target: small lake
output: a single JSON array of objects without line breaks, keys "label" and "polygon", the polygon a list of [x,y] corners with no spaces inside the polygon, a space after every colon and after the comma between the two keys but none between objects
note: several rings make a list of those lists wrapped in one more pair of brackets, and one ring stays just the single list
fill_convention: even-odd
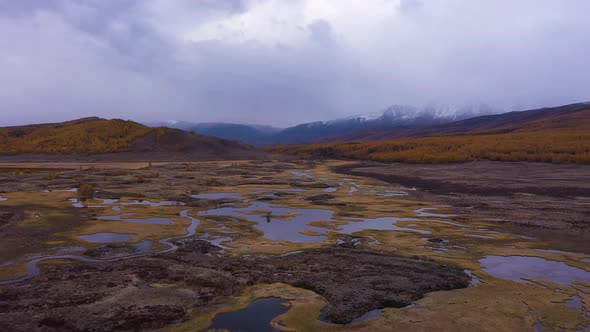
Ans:
[{"label": "small lake", "polygon": [[[322,242],[328,238],[323,235],[307,235],[300,232],[309,231],[324,234],[332,230],[322,227],[309,225],[309,223],[321,221],[332,221],[333,211],[325,209],[292,209],[265,202],[253,202],[250,206],[241,208],[229,207],[218,208],[200,212],[199,216],[222,216],[243,218],[256,223],[254,227],[263,232],[265,238],[276,241],[305,242]],[[420,229],[396,226],[396,222],[404,220],[414,220],[392,217],[383,217],[371,219],[347,219],[348,224],[339,225],[335,233],[350,234],[365,230],[383,230],[416,232],[423,234],[430,234],[431,232]]]},{"label": "small lake", "polygon": [[[297,242],[321,242],[325,240],[326,236],[312,236],[299,233],[308,230],[325,233],[327,229],[308,225],[308,223],[315,221],[328,221],[332,219],[333,211],[329,210],[315,209],[294,209],[279,207],[273,205],[265,202],[255,202],[249,206],[242,208],[224,207],[200,212],[199,216],[224,216],[245,218],[250,221],[257,223],[254,227],[264,232],[264,237],[271,240]],[[284,216],[289,214],[296,214],[288,219],[282,219],[278,216]],[[270,212],[269,215],[266,211]]]},{"label": "small lake", "polygon": [[499,278],[511,280],[523,283],[527,283],[526,278],[545,280],[554,282],[563,285],[570,285],[575,281],[590,282],[590,272],[585,270],[570,266],[562,262],[552,261],[537,257],[521,256],[488,256],[479,261],[484,267],[484,271]]},{"label": "small lake", "polygon": [[85,235],[81,235],[78,237],[88,242],[97,243],[120,242],[126,242],[132,239],[136,234],[116,233],[103,232],[101,233],[97,233]]},{"label": "small lake", "polygon": [[263,298],[253,301],[247,308],[237,311],[229,312],[218,314],[214,319],[209,329],[218,330],[228,330],[234,332],[274,332],[279,330],[273,328],[271,322],[274,318],[287,312],[290,308],[284,305],[290,302],[279,298]]},{"label": "small lake", "polygon": [[402,227],[395,225],[396,222],[409,219],[398,218],[394,217],[381,217],[383,218],[367,219],[355,221],[352,221],[347,224],[343,225],[339,225],[338,233],[350,234],[361,231],[366,230],[381,230],[404,231],[408,231],[415,232],[423,234],[428,234],[432,233],[429,231],[411,228]]}]

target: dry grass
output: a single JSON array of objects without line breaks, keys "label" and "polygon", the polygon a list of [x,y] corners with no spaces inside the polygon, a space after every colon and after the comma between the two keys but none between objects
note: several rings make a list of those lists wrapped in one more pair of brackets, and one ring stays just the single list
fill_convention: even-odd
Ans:
[{"label": "dry grass", "polygon": [[554,130],[548,131],[518,132],[503,134],[461,135],[416,138],[369,142],[359,142],[271,147],[266,150],[275,153],[287,153],[301,157],[344,158],[385,162],[432,163],[445,163],[470,161],[483,159],[501,161],[525,161],[559,163],[590,163],[590,130]]},{"label": "dry grass", "polygon": [[0,154],[35,153],[101,153],[127,151],[131,143],[138,138],[142,137],[155,130],[137,123],[118,119],[110,120],[95,118],[86,118],[62,123],[0,128]]}]

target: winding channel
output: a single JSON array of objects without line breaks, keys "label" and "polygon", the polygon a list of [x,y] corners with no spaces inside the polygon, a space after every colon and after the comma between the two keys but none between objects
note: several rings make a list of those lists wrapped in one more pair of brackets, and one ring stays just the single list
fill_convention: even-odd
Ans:
[{"label": "winding channel", "polygon": [[184,235],[164,238],[159,241],[160,244],[168,246],[168,248],[157,252],[147,253],[141,253],[118,257],[110,259],[95,259],[80,255],[52,255],[36,258],[27,262],[27,274],[19,278],[0,281],[0,285],[8,285],[28,280],[33,278],[40,274],[40,270],[38,263],[45,260],[61,259],[76,260],[86,262],[98,263],[118,261],[126,259],[142,257],[150,255],[154,255],[172,252],[180,248],[172,241],[189,237],[195,234],[197,228],[200,223],[199,219],[193,217],[188,214],[189,210],[184,210],[180,212],[180,216],[188,218],[191,220],[191,224],[187,228],[187,233]]}]

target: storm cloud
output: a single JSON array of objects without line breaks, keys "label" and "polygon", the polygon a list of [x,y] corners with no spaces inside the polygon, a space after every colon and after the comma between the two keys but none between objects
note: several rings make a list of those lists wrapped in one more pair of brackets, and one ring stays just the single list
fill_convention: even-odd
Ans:
[{"label": "storm cloud", "polygon": [[285,125],[373,112],[393,104],[425,105],[433,103],[455,105],[481,103],[508,109],[542,107],[590,100],[590,24],[588,20],[590,0],[478,0],[220,0],[155,0],[151,1],[127,0],[0,0],[0,125],[66,120],[87,116],[117,117],[145,121],[180,119],[195,122],[221,121]]}]

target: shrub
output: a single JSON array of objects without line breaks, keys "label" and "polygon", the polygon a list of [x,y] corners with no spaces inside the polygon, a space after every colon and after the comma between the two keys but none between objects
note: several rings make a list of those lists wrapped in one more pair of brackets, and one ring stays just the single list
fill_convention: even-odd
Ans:
[{"label": "shrub", "polygon": [[47,174],[47,180],[52,180],[59,179],[59,174],[55,173],[52,172],[52,173]]},{"label": "shrub", "polygon": [[89,184],[81,184],[78,188],[78,195],[83,199],[92,199],[94,196],[95,189],[93,185]]}]

